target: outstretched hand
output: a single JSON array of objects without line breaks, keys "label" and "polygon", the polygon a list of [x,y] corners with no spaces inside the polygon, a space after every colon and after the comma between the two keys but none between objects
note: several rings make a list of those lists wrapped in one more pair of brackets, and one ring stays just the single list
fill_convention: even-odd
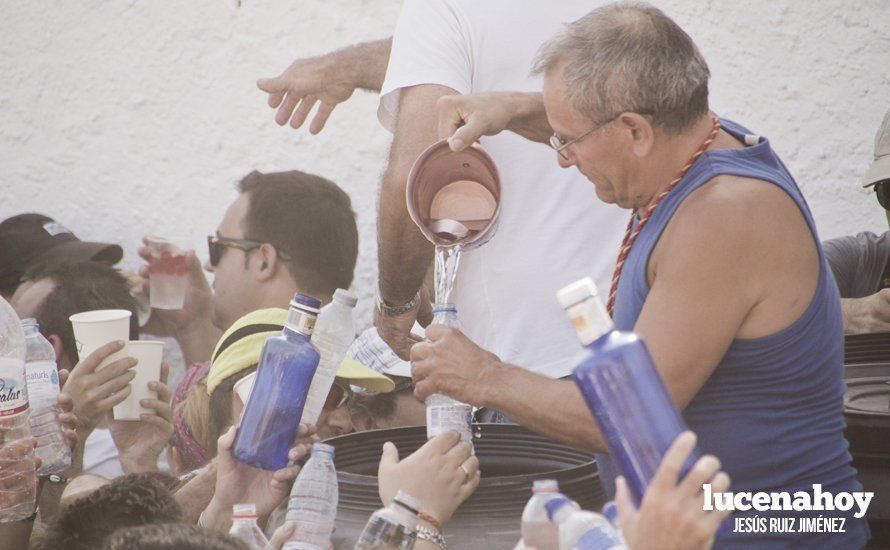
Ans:
[{"label": "outstretched hand", "polygon": [[384,444],[378,472],[378,482],[381,501],[388,506],[398,491],[402,490],[421,501],[421,510],[443,523],[447,522],[455,511],[475,490],[481,478],[478,459],[473,455],[469,443],[461,441],[458,432],[450,430],[430,440],[414,453],[400,460],[397,448],[390,441]]},{"label": "outstretched hand", "polygon": [[696,435],[688,431],[679,435],[670,446],[644,495],[639,510],[635,506],[625,479],[619,476],[616,481],[616,502],[621,530],[630,548],[639,549],[689,550],[711,548],[717,529],[730,512],[717,510],[709,511],[703,510],[700,492],[703,484],[711,483],[714,492],[724,492],[730,487],[730,477],[720,469],[721,465],[716,457],[709,455],[701,457],[682,480],[678,479],[683,465],[695,447]]}]

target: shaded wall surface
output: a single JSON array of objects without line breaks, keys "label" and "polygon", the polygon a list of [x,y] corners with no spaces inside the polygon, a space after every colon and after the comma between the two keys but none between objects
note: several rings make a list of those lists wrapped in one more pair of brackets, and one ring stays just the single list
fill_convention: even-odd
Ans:
[{"label": "shaded wall surface", "polygon": [[[113,1],[45,2],[4,2],[0,28],[0,180],[0,219],[24,211],[41,211],[56,217],[85,239],[106,239],[122,243],[126,251],[125,266],[137,266],[135,250],[143,233],[162,234],[194,248],[205,258],[204,236],[214,232],[224,210],[235,196],[234,183],[249,171],[297,169],[319,173],[339,183],[352,195],[362,241],[354,288],[363,299],[358,310],[368,323],[376,268],[375,208],[378,183],[391,138],[376,122],[376,95],[358,92],[349,103],[338,108],[321,136],[279,128],[254,82],[258,77],[275,75],[297,57],[317,54],[346,44],[388,36],[402,4],[395,0],[276,0]],[[712,69],[712,105],[719,114],[739,121],[770,138],[800,184],[814,212],[822,238],[886,228],[886,220],[870,193],[860,189],[857,182],[871,160],[873,134],[890,102],[890,12],[883,0],[794,2],[766,0],[685,2],[674,0],[657,3],[695,38]]]}]

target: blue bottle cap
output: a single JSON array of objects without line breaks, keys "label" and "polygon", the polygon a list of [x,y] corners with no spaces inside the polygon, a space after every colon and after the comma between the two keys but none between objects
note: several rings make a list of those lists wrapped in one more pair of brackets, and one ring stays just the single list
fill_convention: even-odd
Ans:
[{"label": "blue bottle cap", "polygon": [[611,500],[604,504],[602,510],[602,514],[614,525],[618,526],[618,510],[615,501]]},{"label": "blue bottle cap", "polygon": [[549,520],[552,521],[554,516],[558,510],[567,505],[571,504],[570,500],[564,496],[559,496],[553,498],[546,502],[545,507]]},{"label": "blue bottle cap", "polygon": [[321,304],[320,300],[314,297],[305,294],[297,293],[291,302],[291,307],[296,307],[318,314]]},{"label": "blue bottle cap", "polygon": [[335,455],[335,448],[330,445],[322,443],[316,443],[312,445],[311,454],[314,455],[317,453],[324,454],[328,454],[332,460]]}]

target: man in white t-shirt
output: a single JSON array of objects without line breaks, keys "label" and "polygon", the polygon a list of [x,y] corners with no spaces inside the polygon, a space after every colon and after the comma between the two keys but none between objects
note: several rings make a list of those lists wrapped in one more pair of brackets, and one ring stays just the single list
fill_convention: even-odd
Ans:
[{"label": "man in white t-shirt", "polygon": [[[259,81],[259,87],[270,94],[270,106],[279,107],[277,123],[300,127],[317,99],[322,105],[309,130],[319,132],[335,104],[350,96],[355,88],[382,89],[378,117],[395,136],[381,188],[378,237],[380,292],[375,323],[382,337],[405,359],[414,340],[409,333],[421,307],[419,289],[432,262],[433,246],[423,238],[406,213],[405,188],[410,167],[423,150],[437,141],[436,101],[444,95],[506,90],[540,91],[542,79],[529,76],[531,62],[539,46],[565,24],[589,12],[597,3],[574,1],[547,3],[528,0],[406,0],[392,42],[384,83],[373,73],[390,49],[389,40],[355,46],[324,56],[327,63],[299,59],[278,78]],[[593,189],[577,171],[559,169],[552,150],[508,133],[481,139],[481,144],[497,164],[504,190],[498,232],[486,245],[463,254],[452,295],[465,332],[473,341],[505,360],[553,378],[569,375],[572,356],[581,348],[555,297],[557,289],[583,276],[592,275],[599,284],[607,285],[627,218],[621,210],[596,200]]]},{"label": "man in white t-shirt", "polygon": [[[492,156],[499,170],[503,191],[498,231],[487,244],[463,254],[452,295],[465,332],[477,344],[502,358],[552,378],[569,375],[572,357],[581,347],[554,296],[558,288],[588,274],[604,285],[613,267],[627,215],[619,209],[596,200],[593,190],[579,173],[559,168],[551,149],[507,133],[481,139],[481,146]],[[393,147],[381,190],[379,229],[381,312],[375,321],[384,338],[399,345],[393,330],[406,325],[396,316],[386,316],[387,306],[398,308],[413,298],[432,256],[432,246],[422,238],[408,217],[404,199],[407,176],[414,159],[437,138],[436,100],[445,95],[507,90],[540,91],[542,79],[529,76],[530,66],[538,47],[562,26],[587,13],[596,3],[574,1],[553,3],[532,1],[410,0],[405,3],[396,28],[378,114],[382,124],[394,132]]]}]

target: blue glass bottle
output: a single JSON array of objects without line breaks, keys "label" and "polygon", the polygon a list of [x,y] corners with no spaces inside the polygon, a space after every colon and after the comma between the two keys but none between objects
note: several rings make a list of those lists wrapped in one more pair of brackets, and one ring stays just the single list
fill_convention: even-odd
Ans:
[{"label": "blue glass bottle", "polygon": [[[638,505],[649,482],[657,471],[663,456],[674,439],[687,428],[684,421],[669,394],[644,342],[634,333],[618,331],[599,298],[596,286],[590,278],[584,278],[560,290],[557,295],[559,302],[567,312],[579,338],[586,349],[573,372],[573,379],[579,387],[621,474],[626,478],[633,497]],[[684,465],[683,475],[699,456],[697,448]]]},{"label": "blue glass bottle", "polygon": [[236,459],[249,465],[267,470],[277,470],[287,466],[289,451],[295,441],[309,388],[321,357],[310,339],[321,302],[314,297],[297,294],[291,302],[289,315],[282,334],[268,337],[261,353],[256,378],[235,437],[233,452]]}]

